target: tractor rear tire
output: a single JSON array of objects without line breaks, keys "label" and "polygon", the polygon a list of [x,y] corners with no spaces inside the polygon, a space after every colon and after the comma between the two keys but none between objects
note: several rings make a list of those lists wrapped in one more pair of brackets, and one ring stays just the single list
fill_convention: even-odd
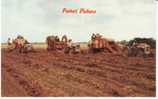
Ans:
[{"label": "tractor rear tire", "polygon": [[142,49],[138,49],[137,54],[138,57],[144,57],[145,55],[144,50]]}]

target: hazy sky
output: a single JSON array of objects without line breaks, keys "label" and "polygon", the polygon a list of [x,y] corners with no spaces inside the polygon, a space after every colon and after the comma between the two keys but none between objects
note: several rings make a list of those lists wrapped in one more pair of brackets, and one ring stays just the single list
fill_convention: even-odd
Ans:
[{"label": "hazy sky", "polygon": [[[127,40],[131,39],[135,37],[156,37],[155,28],[155,5],[154,0],[2,0],[2,42],[6,41],[8,37],[15,37],[19,34],[23,36],[30,41],[38,42],[40,41],[44,41],[48,35],[59,35],[60,37],[64,34],[66,34],[74,40],[72,41],[88,41],[92,33],[101,33],[104,37],[111,38],[117,40],[121,40],[125,39]],[[95,9],[98,13],[90,15],[76,14],[66,14],[62,13],[62,9],[66,7],[67,8],[84,8]]]}]

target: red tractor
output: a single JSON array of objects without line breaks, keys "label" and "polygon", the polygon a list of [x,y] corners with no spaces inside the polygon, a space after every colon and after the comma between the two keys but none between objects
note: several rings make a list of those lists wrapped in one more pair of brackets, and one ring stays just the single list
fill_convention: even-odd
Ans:
[{"label": "red tractor", "polygon": [[62,50],[66,47],[67,43],[67,37],[65,35],[63,36],[61,42],[58,36],[48,36],[46,40],[47,44],[47,49],[48,51],[53,50]]}]

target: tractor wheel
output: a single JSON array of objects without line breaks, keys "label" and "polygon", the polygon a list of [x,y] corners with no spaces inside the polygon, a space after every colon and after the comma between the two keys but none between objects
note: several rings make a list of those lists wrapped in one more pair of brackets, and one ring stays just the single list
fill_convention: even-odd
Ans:
[{"label": "tractor wheel", "polygon": [[135,54],[139,57],[144,57],[145,55],[144,50],[142,49],[138,49],[137,54]]},{"label": "tractor wheel", "polygon": [[69,54],[70,52],[70,48],[68,47],[67,46],[64,50],[64,51],[65,54]]}]

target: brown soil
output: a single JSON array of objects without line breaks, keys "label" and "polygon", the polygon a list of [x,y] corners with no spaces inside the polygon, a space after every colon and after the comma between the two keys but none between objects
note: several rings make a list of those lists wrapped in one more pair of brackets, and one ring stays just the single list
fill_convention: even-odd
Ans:
[{"label": "brown soil", "polygon": [[48,52],[44,50],[39,50],[35,53],[22,54],[15,52],[8,52],[3,49],[2,52],[2,96],[155,96],[156,94],[155,75],[156,77],[155,57],[141,58],[143,57],[128,57],[116,54],[101,53],[91,54],[86,54],[66,55],[61,52]]}]

